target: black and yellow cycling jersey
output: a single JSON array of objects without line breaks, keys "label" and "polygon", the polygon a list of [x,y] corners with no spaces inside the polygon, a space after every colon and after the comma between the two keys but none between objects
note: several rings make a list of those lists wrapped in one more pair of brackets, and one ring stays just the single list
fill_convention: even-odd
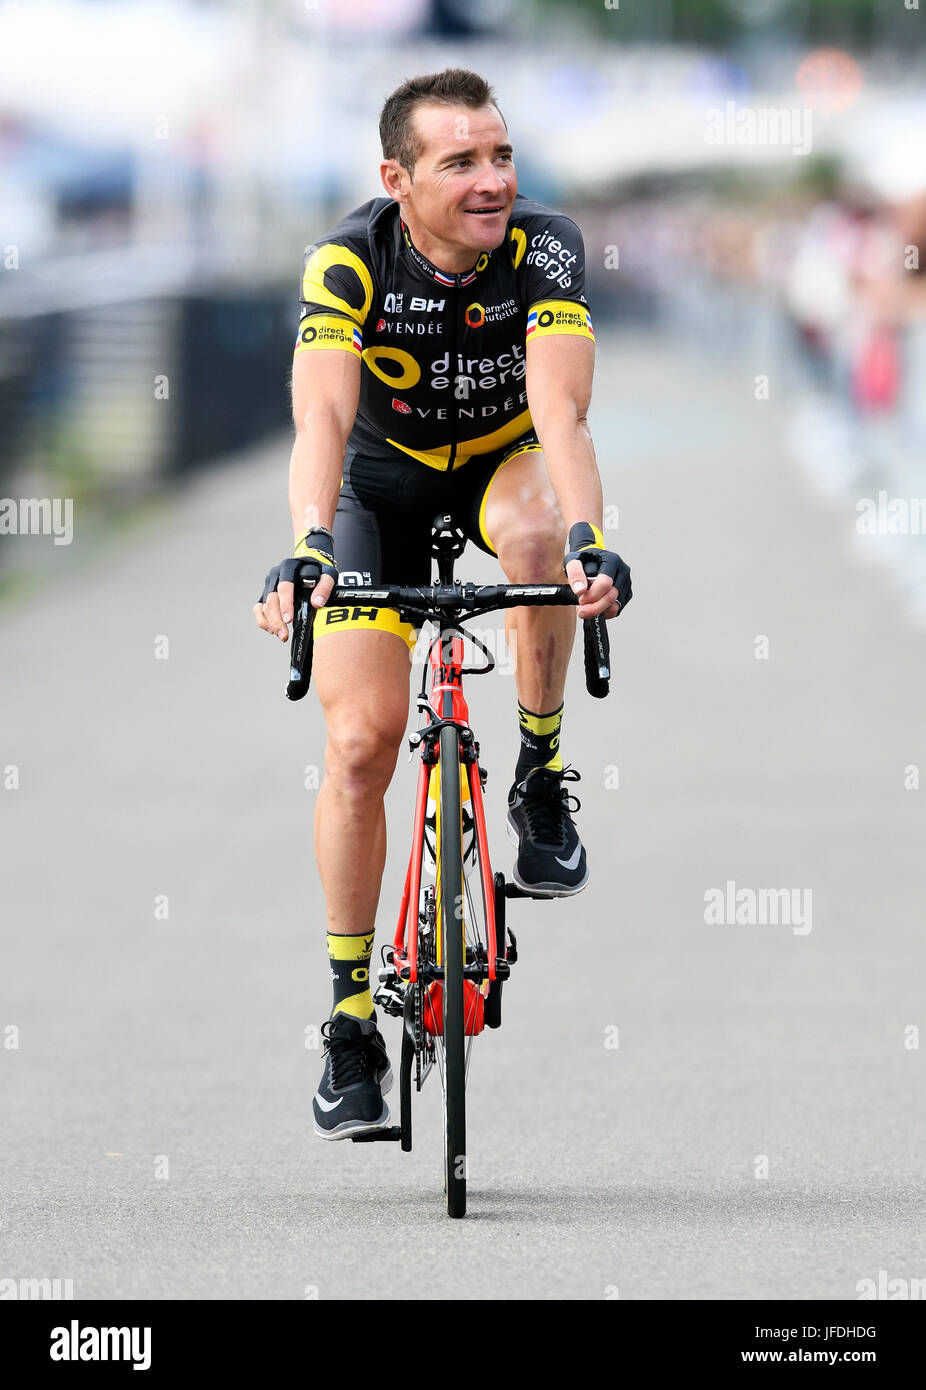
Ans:
[{"label": "black and yellow cycling jersey", "polygon": [[394,199],[375,198],[349,214],[326,236],[306,249],[300,298],[302,316],[294,353],[333,348],[358,353],[363,363],[358,411],[348,444],[349,454],[389,454],[393,448],[434,469],[450,473],[474,457],[506,449],[532,429],[525,382],[527,341],[555,333],[595,338],[584,292],[584,250],[580,230],[569,218],[518,194],[500,247],[480,255],[470,272],[450,276],[431,264],[414,245]]}]

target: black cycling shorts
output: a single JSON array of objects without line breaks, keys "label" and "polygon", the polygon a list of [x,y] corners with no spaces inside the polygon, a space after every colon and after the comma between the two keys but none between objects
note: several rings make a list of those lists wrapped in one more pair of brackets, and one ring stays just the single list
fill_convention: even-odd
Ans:
[{"label": "black cycling shorts", "polygon": [[[462,468],[447,473],[432,469],[386,445],[380,457],[348,450],[345,460],[341,488],[333,525],[334,549],[340,584],[428,586],[432,582],[431,528],[436,514],[449,514],[471,541],[488,554],[496,554],[485,528],[486,503],[491,486],[501,468],[515,456],[541,448],[532,429],[512,444],[492,453],[474,457]],[[314,634],[353,630],[376,630],[396,632],[413,648],[417,639],[414,625],[401,621],[396,610],[327,605],[316,612]]]}]

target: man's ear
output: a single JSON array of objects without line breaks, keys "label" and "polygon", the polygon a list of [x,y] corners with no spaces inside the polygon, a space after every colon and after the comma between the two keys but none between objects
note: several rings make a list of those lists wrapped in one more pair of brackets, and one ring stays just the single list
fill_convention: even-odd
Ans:
[{"label": "man's ear", "polygon": [[380,166],[381,179],[386,193],[396,201],[401,201],[406,197],[411,185],[411,181],[408,171],[393,158],[382,162]]}]

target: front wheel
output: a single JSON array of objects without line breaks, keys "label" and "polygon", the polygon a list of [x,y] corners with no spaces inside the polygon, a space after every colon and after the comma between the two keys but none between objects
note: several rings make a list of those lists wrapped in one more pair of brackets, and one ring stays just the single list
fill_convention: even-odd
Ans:
[{"label": "front wheel", "polygon": [[443,968],[443,1025],[444,1067],[443,1071],[445,1184],[448,1215],[462,1218],[466,1210],[465,1037],[463,976],[464,956],[462,834],[461,814],[459,730],[446,726],[440,732],[440,816],[438,852],[440,883],[440,948],[438,959]]}]

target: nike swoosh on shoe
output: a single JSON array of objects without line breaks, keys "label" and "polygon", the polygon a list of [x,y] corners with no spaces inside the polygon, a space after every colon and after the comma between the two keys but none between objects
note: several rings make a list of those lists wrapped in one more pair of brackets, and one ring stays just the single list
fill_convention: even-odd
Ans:
[{"label": "nike swoosh on shoe", "polygon": [[330,1112],[337,1108],[342,1103],[344,1096],[340,1097],[337,1101],[329,1102],[324,1099],[320,1095],[316,1094],[315,1099],[317,1103],[323,1111]]},{"label": "nike swoosh on shoe", "polygon": [[571,870],[577,867],[581,853],[582,847],[581,842],[567,861],[556,856],[556,862],[568,870]]}]

